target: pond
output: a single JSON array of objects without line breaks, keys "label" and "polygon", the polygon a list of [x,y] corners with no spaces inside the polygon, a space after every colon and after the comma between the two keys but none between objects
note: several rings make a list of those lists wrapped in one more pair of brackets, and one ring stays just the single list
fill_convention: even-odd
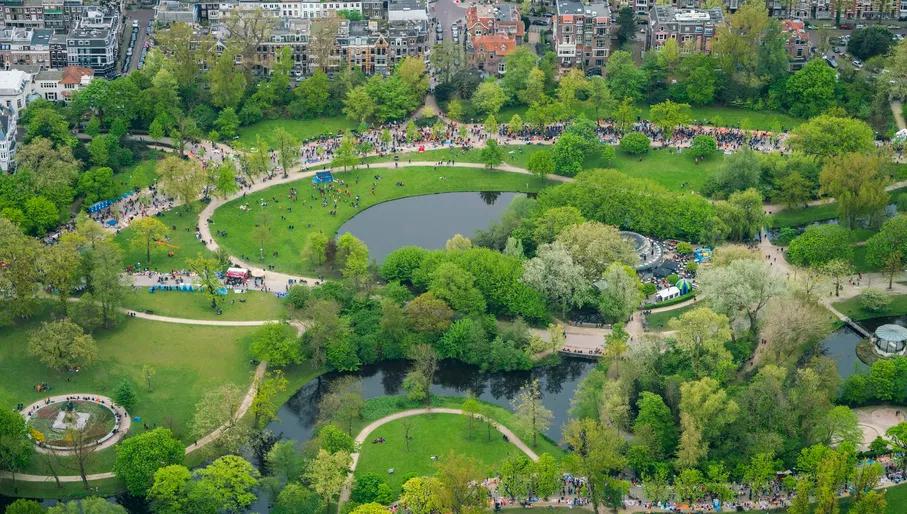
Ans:
[{"label": "pond", "polygon": [[408,197],[379,204],[362,211],[341,226],[337,234],[350,232],[367,245],[372,259],[381,262],[388,253],[402,246],[413,245],[431,249],[442,248],[448,239],[458,233],[470,237],[479,229],[484,229],[498,219],[514,198],[523,194],[504,192],[457,192]]},{"label": "pond", "polygon": [[[564,356],[558,364],[523,372],[481,373],[478,368],[455,361],[442,361],[431,388],[432,394],[446,396],[465,396],[469,391],[480,399],[512,410],[511,401],[518,391],[533,378],[539,379],[545,406],[552,411],[553,417],[551,426],[545,434],[555,441],[560,441],[562,428],[568,420],[572,396],[579,383],[596,364],[593,360]],[[329,373],[306,384],[285,404],[280,408],[277,418],[267,428],[285,438],[306,441],[312,437],[318,415],[318,403],[334,379],[345,375],[338,373]],[[411,365],[405,361],[386,361],[381,363],[364,367],[356,374],[361,378],[363,395],[366,399],[381,396],[402,394],[402,381]]]},{"label": "pond", "polygon": [[[833,332],[823,341],[822,346],[825,353],[837,363],[839,374],[841,378],[845,379],[856,372],[865,372],[869,367],[858,358],[855,348],[862,338],[857,332],[849,327],[845,326]],[[886,324],[894,324],[907,327],[907,315],[893,316],[872,318],[858,321],[860,325],[872,334],[880,326]]]}]

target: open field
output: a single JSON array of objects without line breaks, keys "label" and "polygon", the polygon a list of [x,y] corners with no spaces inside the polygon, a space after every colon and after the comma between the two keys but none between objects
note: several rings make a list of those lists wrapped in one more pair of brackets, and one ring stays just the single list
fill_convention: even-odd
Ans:
[{"label": "open field", "polygon": [[150,294],[147,288],[137,288],[126,297],[124,304],[126,308],[159,315],[192,319],[236,321],[265,320],[281,319],[286,313],[284,306],[274,294],[257,291],[247,291],[243,293],[235,293],[231,288],[221,304],[222,314],[218,315],[211,307],[205,294],[199,293],[173,291],[167,292],[158,291]]},{"label": "open field", "polygon": [[239,137],[231,143],[238,148],[247,149],[255,147],[258,136],[273,149],[275,145],[274,133],[278,127],[282,127],[299,140],[306,140],[316,138],[325,135],[332,135],[355,128],[358,124],[343,116],[301,120],[297,119],[284,119],[264,120],[239,129]]},{"label": "open field", "polygon": [[[227,230],[227,237],[216,236],[219,245],[231,254],[260,265],[273,265],[281,271],[297,273],[313,272],[313,265],[302,260],[302,253],[308,234],[319,230],[329,235],[334,235],[341,225],[358,213],[376,204],[404,197],[446,192],[471,191],[498,191],[537,192],[550,183],[545,179],[528,175],[478,169],[441,167],[413,167],[394,169],[363,169],[340,173],[337,178],[344,181],[349,194],[342,194],[342,201],[323,208],[320,197],[309,179],[271,187],[263,191],[229,202],[217,209],[212,217],[212,231]],[[287,200],[291,188],[298,189],[298,201]],[[357,194],[361,199],[359,206],[353,208],[352,201]],[[256,230],[256,225],[268,227],[268,231]],[[259,253],[260,243],[264,248],[264,260]],[[376,184],[374,194],[370,193],[372,184]],[[381,179],[375,182],[374,175],[380,175]],[[331,215],[331,209],[336,209],[336,215]],[[242,205],[248,206],[247,210],[240,209]]]},{"label": "open field", "polygon": [[[143,244],[134,245],[132,239],[134,232],[130,227],[123,230],[115,236],[115,240],[124,251],[124,263],[137,269],[151,269],[166,272],[188,268],[188,260],[196,257],[200,254],[212,256],[211,252],[195,237],[198,212],[201,208],[201,202],[195,202],[188,206],[180,206],[164,213],[157,218],[169,228],[168,241],[152,245],[150,266],[146,261],[146,253]],[[168,255],[172,250],[173,256]]]}]

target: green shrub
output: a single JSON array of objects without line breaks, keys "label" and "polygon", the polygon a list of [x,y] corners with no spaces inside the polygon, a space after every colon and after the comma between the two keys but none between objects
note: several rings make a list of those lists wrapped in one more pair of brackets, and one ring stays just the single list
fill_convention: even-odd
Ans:
[{"label": "green shrub", "polygon": [[641,155],[645,154],[649,151],[651,143],[650,138],[639,132],[632,132],[625,135],[621,140],[619,144],[621,150],[626,153],[632,155]]},{"label": "green shrub", "polygon": [[872,312],[881,312],[891,304],[891,297],[887,295],[881,290],[873,288],[867,288],[860,293],[858,300],[861,307],[866,310]]},{"label": "green shrub", "polygon": [[692,254],[694,250],[692,244],[688,242],[678,242],[676,246],[676,252],[681,255],[688,255]]}]

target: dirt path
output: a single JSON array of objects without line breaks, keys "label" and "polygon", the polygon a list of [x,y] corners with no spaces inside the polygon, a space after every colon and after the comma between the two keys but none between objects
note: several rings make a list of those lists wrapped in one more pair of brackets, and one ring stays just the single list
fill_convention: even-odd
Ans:
[{"label": "dirt path", "polygon": [[902,101],[894,100],[890,102],[890,106],[897,126],[899,130],[907,129],[907,123],[905,123],[903,112],[903,106],[901,102]]},{"label": "dirt path", "polygon": [[[383,425],[402,418],[420,415],[433,414],[444,414],[463,415],[464,413],[461,409],[445,408],[420,408],[398,412],[384,417],[372,422],[361,430],[354,439],[357,448],[366,442],[370,434]],[[538,455],[524,442],[508,428],[492,420],[490,421],[497,431],[504,435],[509,441],[534,461],[538,461]],[[353,481],[354,473],[358,463],[360,454],[358,451],[351,454],[350,470],[340,495],[339,504],[341,505],[349,501]],[[486,421],[489,419],[481,415],[476,415],[476,418]]]}]

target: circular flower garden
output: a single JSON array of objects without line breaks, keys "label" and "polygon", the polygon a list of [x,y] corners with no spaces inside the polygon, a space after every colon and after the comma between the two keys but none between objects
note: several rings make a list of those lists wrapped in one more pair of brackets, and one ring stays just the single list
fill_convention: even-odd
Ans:
[{"label": "circular flower garden", "polygon": [[129,429],[121,427],[121,421],[128,418],[122,409],[114,406],[109,399],[99,397],[79,396],[64,396],[46,399],[31,405],[22,412],[27,421],[31,437],[40,449],[48,449],[66,452],[77,448],[98,446],[108,442],[112,443]]}]

